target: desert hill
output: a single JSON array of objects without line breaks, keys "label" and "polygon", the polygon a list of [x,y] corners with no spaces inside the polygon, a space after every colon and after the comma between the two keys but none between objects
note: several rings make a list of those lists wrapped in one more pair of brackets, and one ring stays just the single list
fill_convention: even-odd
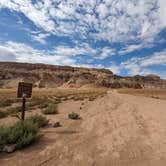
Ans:
[{"label": "desert hill", "polygon": [[81,67],[59,66],[55,65],[37,64],[22,63],[10,62],[0,62],[0,87],[4,88],[7,87],[7,88],[12,87],[16,87],[19,81],[24,81],[33,83],[34,87],[45,88],[62,87],[67,88],[94,87],[101,87],[120,88],[124,87],[131,88],[166,88],[166,81],[155,75],[142,76],[138,75],[131,77],[123,77],[116,75],[111,71],[106,69],[86,68]]}]

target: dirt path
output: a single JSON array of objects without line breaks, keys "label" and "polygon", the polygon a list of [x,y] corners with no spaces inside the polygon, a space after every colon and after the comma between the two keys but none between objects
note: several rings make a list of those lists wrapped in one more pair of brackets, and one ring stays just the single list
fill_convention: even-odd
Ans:
[{"label": "dirt path", "polygon": [[[51,122],[55,121],[59,121],[62,123],[62,127],[58,128],[53,128],[50,126],[42,130],[43,136],[39,143],[37,143],[26,149],[10,154],[2,154],[0,157],[0,165],[5,166],[63,166],[157,166],[166,166],[166,101],[148,98],[122,94],[119,94],[115,92],[110,92],[102,98],[99,98],[91,102],[85,100],[83,105],[81,101],[74,102],[72,101],[67,101],[59,106],[60,114],[58,115],[47,116],[51,119]],[[67,114],[72,111],[78,112],[81,115],[82,119],[77,121],[70,120],[67,118]],[[79,109],[81,105],[82,109]]]}]

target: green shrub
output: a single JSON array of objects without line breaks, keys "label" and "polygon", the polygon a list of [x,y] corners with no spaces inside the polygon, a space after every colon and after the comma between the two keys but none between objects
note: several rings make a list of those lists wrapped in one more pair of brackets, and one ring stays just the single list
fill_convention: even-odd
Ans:
[{"label": "green shrub", "polygon": [[57,114],[58,113],[57,106],[56,104],[49,104],[49,105],[46,109],[42,110],[42,113],[45,114]]},{"label": "green shrub", "polygon": [[39,129],[39,128],[44,126],[49,123],[48,122],[45,117],[44,117],[40,115],[34,115],[36,116],[32,116],[26,119],[24,120],[26,121],[19,121],[13,125],[11,126],[0,126],[0,150],[2,149],[7,145],[15,145],[15,147],[16,149],[20,149],[31,144],[33,142],[38,138],[39,138],[39,133],[38,135]]},{"label": "green shrub", "polygon": [[49,103],[50,102],[49,99],[45,98],[34,98],[26,105],[31,108],[36,106],[41,105],[44,103]]},{"label": "green shrub", "polygon": [[7,116],[7,113],[5,111],[1,111],[0,109],[0,118],[3,118]]},{"label": "green shrub", "polygon": [[16,107],[12,107],[7,109],[7,113],[13,115],[11,114],[16,114],[22,111],[22,107],[18,106]]},{"label": "green shrub", "polygon": [[46,126],[48,124],[48,120],[43,116],[41,115],[37,115],[36,113],[36,115],[28,117],[26,120],[26,121],[30,121],[35,124],[37,124],[37,125],[39,128],[42,127]]},{"label": "green shrub", "polygon": [[50,105],[47,103],[43,103],[39,105],[38,108],[42,109],[48,107]]},{"label": "green shrub", "polygon": [[8,99],[6,100],[1,100],[0,103],[0,107],[5,107],[13,105],[11,104],[14,103],[14,100]]},{"label": "green shrub", "polygon": [[53,104],[57,104],[61,103],[61,98],[57,98],[52,101]]},{"label": "green shrub", "polygon": [[70,113],[69,112],[68,117],[71,119],[75,119],[73,120],[78,119],[80,118],[79,114],[78,114],[74,112]]},{"label": "green shrub", "polygon": [[39,129],[37,125],[31,121],[29,121],[25,120],[24,122],[20,121],[11,126],[6,126],[8,127],[2,126],[0,128],[0,145],[1,149],[6,145],[15,145],[17,150],[24,147],[30,144],[37,139],[39,135],[38,134]]}]

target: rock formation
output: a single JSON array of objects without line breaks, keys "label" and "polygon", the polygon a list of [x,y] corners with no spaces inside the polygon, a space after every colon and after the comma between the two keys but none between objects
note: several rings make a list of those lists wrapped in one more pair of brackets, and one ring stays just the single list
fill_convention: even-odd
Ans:
[{"label": "rock formation", "polygon": [[40,64],[19,63],[11,62],[0,62],[0,87],[4,88],[7,87],[16,87],[20,81],[29,82],[33,83],[33,87],[46,88],[51,88],[60,87],[67,88],[94,87],[120,88],[124,87],[131,88],[166,88],[166,81],[161,79],[157,76],[154,75],[142,76],[137,75],[132,77],[121,77],[113,74],[110,70],[104,69],[87,68],[79,67],[60,66]]}]

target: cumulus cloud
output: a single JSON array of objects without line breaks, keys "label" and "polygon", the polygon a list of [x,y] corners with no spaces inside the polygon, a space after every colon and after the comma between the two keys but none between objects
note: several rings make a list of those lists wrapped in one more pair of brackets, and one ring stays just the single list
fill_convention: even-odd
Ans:
[{"label": "cumulus cloud", "polygon": [[97,52],[98,51],[92,48],[86,43],[81,43],[83,44],[79,44],[74,47],[73,47],[62,45],[59,46],[54,48],[54,53],[60,55],[70,56],[83,55],[90,55],[88,56],[95,55]]},{"label": "cumulus cloud", "polygon": [[46,44],[46,40],[45,39],[51,35],[47,33],[43,34],[45,33],[41,33],[36,35],[31,35],[31,38],[36,41],[40,42],[42,44]]},{"label": "cumulus cloud", "polygon": [[97,58],[101,59],[104,59],[111,56],[116,54],[116,50],[112,48],[106,47],[105,47],[101,49],[101,53],[99,57]]},{"label": "cumulus cloud", "polygon": [[112,42],[123,42],[141,40],[152,40],[162,29],[166,27],[166,15],[165,17],[166,9],[166,4],[165,0],[122,0],[102,0],[104,1],[91,0],[87,1],[83,0],[59,0],[55,1],[51,0],[42,0],[35,3],[29,0],[28,1],[20,0],[0,0],[0,6],[15,11],[22,13],[38,27],[39,27],[46,31],[46,32],[62,36],[66,35],[72,37],[76,36],[82,38],[86,38],[90,37],[95,40],[106,40]]},{"label": "cumulus cloud", "polygon": [[83,43],[74,47],[69,46],[65,45],[61,45],[57,46],[50,50],[46,50],[36,49],[28,45],[23,43],[19,43],[11,41],[8,41],[0,47],[0,61],[16,61],[21,62],[40,63],[54,64],[61,65],[78,65],[77,60],[77,56],[81,55],[85,55],[94,56],[98,53],[98,51],[90,47],[87,43]]},{"label": "cumulus cloud", "polygon": [[[55,51],[51,50],[51,51],[40,50],[32,48],[32,47],[25,44],[9,41],[3,45],[3,51],[1,48],[0,51],[0,61],[14,61],[21,62],[38,63],[54,64],[59,65],[73,65],[77,62],[71,57],[70,57],[63,55],[55,54]],[[4,49],[6,52],[6,54],[4,54],[4,53]],[[6,51],[7,49],[9,51]]]},{"label": "cumulus cloud", "polygon": [[15,55],[11,52],[10,52],[8,48],[0,46],[0,61],[16,61],[16,59]]},{"label": "cumulus cloud", "polygon": [[[155,71],[155,66],[162,66],[160,65],[166,66],[166,50],[162,50],[164,51],[154,53],[150,56],[140,57],[134,57],[126,61],[122,62],[119,64],[118,65],[111,62],[110,67],[110,69],[114,70],[117,74],[121,73],[121,71],[125,70],[127,71],[129,75],[137,75],[135,74],[145,75],[155,73],[159,75],[163,78],[166,78],[165,72],[160,72],[156,70]],[[148,68],[152,66],[154,67],[153,69],[150,69]]]}]

